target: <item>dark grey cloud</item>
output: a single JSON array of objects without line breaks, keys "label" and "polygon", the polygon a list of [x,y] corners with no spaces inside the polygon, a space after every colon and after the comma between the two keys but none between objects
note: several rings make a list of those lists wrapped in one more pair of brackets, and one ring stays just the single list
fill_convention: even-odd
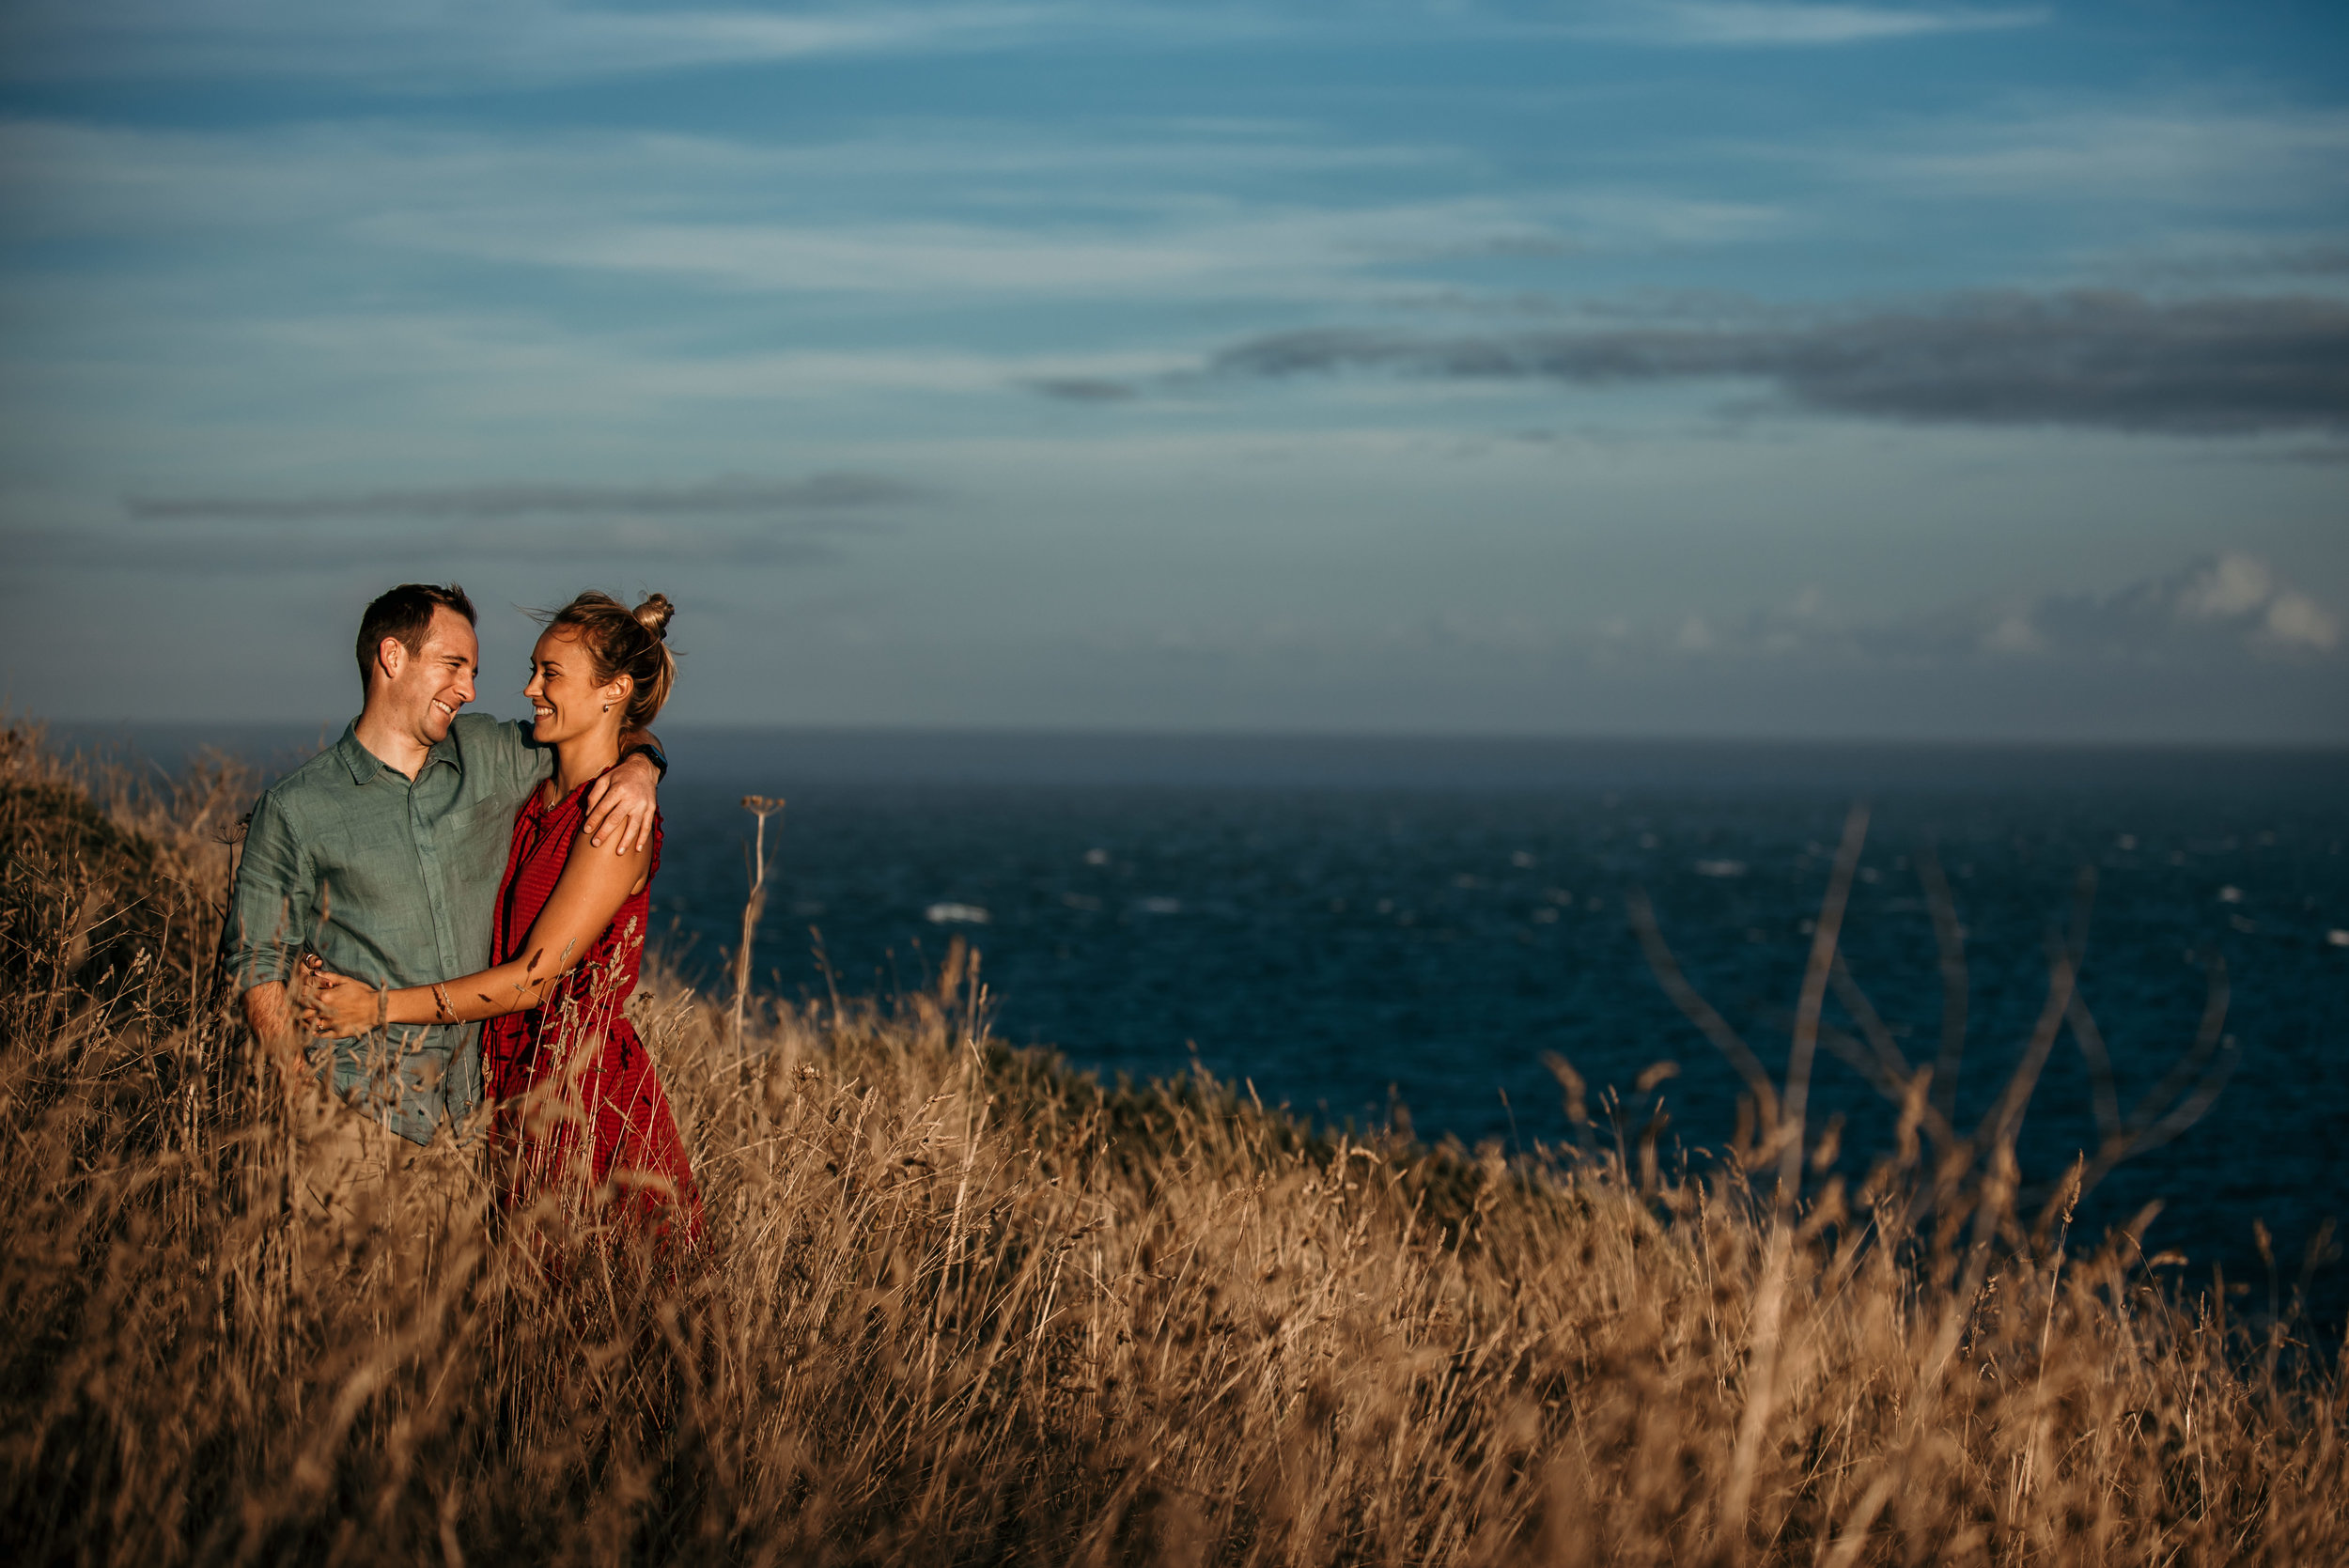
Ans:
[{"label": "dark grey cloud", "polygon": [[1498,235],[1464,243],[1438,253],[1446,258],[1550,259],[1573,257],[1588,254],[1589,247],[1580,241],[1547,232],[1528,231]]},{"label": "dark grey cloud", "polygon": [[625,485],[531,482],[292,494],[163,494],[128,499],[125,520],[57,527],[22,517],[0,523],[0,554],[24,567],[206,573],[278,574],[358,567],[448,572],[467,562],[568,561],[596,567],[708,564],[751,567],[821,563],[837,559],[845,539],[889,531],[895,509],[931,495],[896,478],[859,474],[826,474],[792,480],[726,477],[697,483]]},{"label": "dark grey cloud", "polygon": [[2338,276],[2349,273],[2349,241],[2313,241],[2303,243],[2269,247],[2257,257],[2258,264],[2274,272],[2311,276]]},{"label": "dark grey cloud", "polygon": [[2349,274],[2349,240],[2308,240],[2217,249],[2197,255],[2142,257],[2116,266],[2115,275],[2133,281],[2197,285],[2205,288],[2238,286],[2244,278],[2332,278]]},{"label": "dark grey cloud", "polygon": [[726,477],[679,485],[579,484],[555,481],[500,482],[453,487],[279,495],[166,495],[126,498],[125,508],[133,519],[268,522],[381,520],[441,520],[477,522],[559,517],[734,518],[776,513],[841,511],[879,507],[921,500],[926,492],[905,482],[879,475],[834,472],[792,480]]},{"label": "dark grey cloud", "polygon": [[1097,403],[1130,400],[1138,395],[1136,389],[1128,383],[1103,379],[1071,377],[1034,380],[1029,382],[1031,389],[1045,396],[1065,401]]},{"label": "dark grey cloud", "polygon": [[2163,303],[2123,292],[2081,292],[2046,296],[2007,294],[1942,301],[1914,310],[1835,317],[1788,324],[1550,330],[1434,336],[1338,329],[1292,332],[1252,338],[1214,355],[1208,369],[1223,377],[1277,378],[1369,368],[1452,380],[1548,380],[1586,386],[1704,379],[1749,379],[1768,383],[1795,404],[1819,411],[1919,422],[2072,426],[2200,433],[2349,427],[2349,304],[2319,298],[2228,298]]}]

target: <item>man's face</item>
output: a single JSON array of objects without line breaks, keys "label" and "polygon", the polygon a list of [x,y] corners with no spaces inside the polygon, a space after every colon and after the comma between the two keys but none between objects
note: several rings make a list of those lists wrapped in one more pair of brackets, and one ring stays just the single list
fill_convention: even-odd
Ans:
[{"label": "man's face", "polygon": [[461,614],[443,606],[438,607],[418,653],[411,655],[394,643],[383,652],[397,661],[397,672],[387,678],[381,661],[369,704],[428,748],[445,737],[458,709],[474,699],[478,646],[474,629]]}]

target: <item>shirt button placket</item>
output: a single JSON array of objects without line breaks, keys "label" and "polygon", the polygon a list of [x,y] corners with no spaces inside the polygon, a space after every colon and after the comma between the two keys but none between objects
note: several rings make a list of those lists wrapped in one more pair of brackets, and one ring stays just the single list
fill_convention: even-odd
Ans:
[{"label": "shirt button placket", "polygon": [[[445,891],[438,863],[436,836],[420,805],[411,813],[433,931],[434,945],[443,978],[454,978],[464,968],[455,960],[445,905]],[[439,759],[428,757],[425,768],[418,771],[419,786]],[[438,1035],[437,1025],[429,1032]]]}]

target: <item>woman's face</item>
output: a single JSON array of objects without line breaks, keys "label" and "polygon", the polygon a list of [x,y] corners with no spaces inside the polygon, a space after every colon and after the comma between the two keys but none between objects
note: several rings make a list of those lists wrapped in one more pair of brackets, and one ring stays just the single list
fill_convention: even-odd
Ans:
[{"label": "woman's face", "polygon": [[523,691],[534,706],[534,738],[544,744],[558,743],[606,726],[619,730],[631,684],[625,675],[607,684],[595,681],[593,660],[571,628],[550,628],[541,635],[533,650],[530,679]]}]

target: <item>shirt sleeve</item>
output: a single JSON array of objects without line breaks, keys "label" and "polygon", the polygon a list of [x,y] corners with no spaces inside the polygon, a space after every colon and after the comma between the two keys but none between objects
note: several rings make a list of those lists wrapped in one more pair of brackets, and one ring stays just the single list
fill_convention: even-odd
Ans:
[{"label": "shirt sleeve", "polygon": [[521,721],[502,721],[482,713],[466,713],[456,719],[468,767],[481,767],[488,788],[483,793],[516,804],[552,773],[553,748],[539,745],[530,738],[530,725]]},{"label": "shirt sleeve", "polygon": [[272,792],[263,796],[252,814],[224,927],[220,959],[238,994],[259,985],[289,979],[311,932],[319,882],[311,860],[280,799]]}]

